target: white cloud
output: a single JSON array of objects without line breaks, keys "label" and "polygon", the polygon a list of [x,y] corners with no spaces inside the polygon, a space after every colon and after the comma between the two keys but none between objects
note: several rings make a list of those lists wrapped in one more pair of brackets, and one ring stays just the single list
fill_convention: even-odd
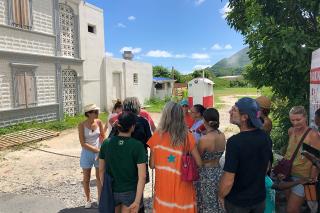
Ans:
[{"label": "white cloud", "polygon": [[221,16],[224,20],[226,18],[229,12],[231,12],[231,8],[229,7],[229,3],[227,2],[224,6],[223,8],[219,9],[219,13],[223,16]]},{"label": "white cloud", "polygon": [[211,48],[213,50],[221,50],[222,48],[223,47],[219,44],[218,43],[214,44]]},{"label": "white cloud", "polygon": [[185,58],[188,57],[184,54],[177,54],[173,57],[178,58]]},{"label": "white cloud", "polygon": [[232,48],[231,44],[226,44],[228,45],[225,45],[224,49],[229,50],[233,49]]},{"label": "white cloud", "polygon": [[113,53],[109,52],[107,52],[104,54],[108,57],[113,57]]},{"label": "white cloud", "polygon": [[193,59],[209,59],[210,58],[208,54],[198,53],[193,53],[191,57]]},{"label": "white cloud", "polygon": [[133,21],[137,19],[136,18],[135,16],[129,16],[128,19],[129,21]]},{"label": "white cloud", "polygon": [[162,50],[152,50],[150,51],[145,55],[149,57],[164,58],[168,58],[173,57],[172,54],[166,51]]},{"label": "white cloud", "polygon": [[227,44],[223,46],[223,45],[217,43],[215,44],[210,48],[213,50],[231,50],[232,48],[231,44]]},{"label": "white cloud", "polygon": [[195,4],[198,5],[200,5],[206,1],[204,0],[195,0]]},{"label": "white cloud", "polygon": [[122,24],[124,23],[119,22],[117,25],[117,27],[122,28],[126,28],[126,25]]},{"label": "white cloud", "polygon": [[207,68],[213,66],[211,65],[195,65],[193,68],[193,70],[199,70]]},{"label": "white cloud", "polygon": [[120,53],[123,53],[125,51],[130,51],[134,54],[140,53],[142,49],[138,47],[135,48],[131,47],[124,47],[120,49]]}]

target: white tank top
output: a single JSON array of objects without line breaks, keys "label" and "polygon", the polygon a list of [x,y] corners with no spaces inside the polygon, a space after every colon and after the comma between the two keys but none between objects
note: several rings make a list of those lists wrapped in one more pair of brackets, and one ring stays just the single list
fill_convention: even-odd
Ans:
[{"label": "white tank top", "polygon": [[85,143],[87,143],[96,147],[99,147],[99,140],[100,132],[100,128],[98,127],[94,130],[92,130],[86,127],[84,127],[84,133]]}]

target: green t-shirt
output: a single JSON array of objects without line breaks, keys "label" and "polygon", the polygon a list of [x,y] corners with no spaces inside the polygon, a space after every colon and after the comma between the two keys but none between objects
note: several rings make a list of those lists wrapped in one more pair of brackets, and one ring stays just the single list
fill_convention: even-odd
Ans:
[{"label": "green t-shirt", "polygon": [[133,138],[117,136],[113,136],[112,138],[105,140],[101,147],[100,151],[99,158],[105,160],[107,172],[113,177],[113,181],[112,186],[113,192],[121,192],[136,191],[137,184],[138,180],[138,171],[137,164],[146,163],[147,159],[146,153],[143,144],[139,141]]}]

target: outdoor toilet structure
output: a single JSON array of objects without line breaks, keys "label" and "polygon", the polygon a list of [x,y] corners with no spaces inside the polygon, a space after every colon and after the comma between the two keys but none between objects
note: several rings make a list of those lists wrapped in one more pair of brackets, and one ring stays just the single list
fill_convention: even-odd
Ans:
[{"label": "outdoor toilet structure", "polygon": [[190,106],[192,106],[196,104],[200,104],[204,106],[206,108],[215,106],[214,105],[214,97],[213,88],[214,82],[206,78],[196,78],[188,82],[188,101]]}]

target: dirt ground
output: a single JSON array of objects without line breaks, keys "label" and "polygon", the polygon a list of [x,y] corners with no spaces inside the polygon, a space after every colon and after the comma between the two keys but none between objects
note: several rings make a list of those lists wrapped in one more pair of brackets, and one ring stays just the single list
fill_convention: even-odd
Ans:
[{"label": "dirt ground", "polygon": [[[39,195],[51,198],[53,197],[62,201],[67,208],[74,208],[84,205],[84,194],[82,188],[82,171],[79,165],[79,159],[81,148],[78,139],[77,129],[73,129],[61,132],[60,136],[55,138],[37,143],[32,145],[40,149],[67,155],[63,156],[32,149],[26,147],[20,150],[11,149],[0,152],[0,192],[5,193]],[[220,128],[227,137],[239,131],[236,126],[229,124],[229,116],[228,111],[237,99],[237,96],[225,96],[220,98],[223,102],[223,107],[219,110],[221,123]],[[151,205],[152,188],[150,182],[146,187],[144,196],[147,202],[147,206]],[[93,200],[97,198],[96,192],[94,171],[92,171],[91,194]],[[160,113],[150,113],[157,124],[160,118]]]}]

